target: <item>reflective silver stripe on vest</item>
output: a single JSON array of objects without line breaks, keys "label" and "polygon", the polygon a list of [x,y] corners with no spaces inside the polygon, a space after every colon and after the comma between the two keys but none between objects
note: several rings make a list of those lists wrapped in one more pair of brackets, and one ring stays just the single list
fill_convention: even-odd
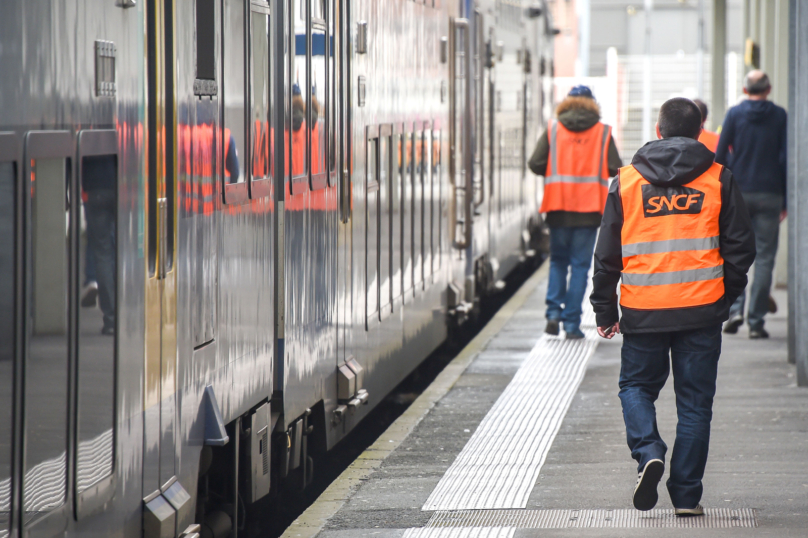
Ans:
[{"label": "reflective silver stripe on vest", "polygon": [[674,284],[681,284],[716,279],[724,276],[723,264],[714,267],[659,273],[645,274],[625,273],[621,273],[622,281],[623,285],[640,286],[652,286]]},{"label": "reflective silver stripe on vest", "polygon": [[552,122],[550,130],[550,149],[551,175],[545,178],[545,185],[553,183],[575,183],[579,184],[592,183],[600,183],[601,186],[608,188],[608,179],[602,179],[602,171],[604,155],[607,150],[607,146],[609,131],[608,125],[604,124],[599,165],[598,176],[580,176],[562,175],[558,174],[557,165],[557,126],[558,120]]},{"label": "reflective silver stripe on vest", "polygon": [[622,257],[627,257],[636,255],[651,254],[674,252],[696,250],[709,250],[719,248],[719,236],[691,239],[676,239],[655,241],[626,244],[622,246]]},{"label": "reflective silver stripe on vest", "polygon": [[574,183],[579,184],[594,183],[598,183],[604,187],[608,187],[608,181],[595,176],[581,176],[559,175],[553,175],[545,178],[545,185],[553,183]]}]

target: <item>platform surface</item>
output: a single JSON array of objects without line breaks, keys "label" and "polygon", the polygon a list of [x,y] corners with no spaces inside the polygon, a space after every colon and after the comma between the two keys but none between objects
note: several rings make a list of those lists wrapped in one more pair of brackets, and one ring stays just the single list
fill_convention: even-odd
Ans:
[{"label": "platform surface", "polygon": [[[704,537],[721,536],[808,536],[808,389],[796,387],[794,367],[786,361],[786,296],[775,291],[781,312],[766,319],[772,339],[749,341],[745,326],[734,336],[724,335],[703,504],[709,510],[705,517],[684,519],[674,517],[663,479],[657,510],[642,514],[631,507],[631,495],[636,479],[636,466],[626,445],[617,385],[621,339],[606,341],[595,337],[591,313],[585,319],[586,341],[572,344],[542,335],[546,268],[537,272],[479,335],[393,425],[284,533],[287,538],[351,538],[360,536],[422,538],[486,538],[624,536]],[[676,413],[671,378],[657,403],[659,429],[670,449],[675,438]]]}]

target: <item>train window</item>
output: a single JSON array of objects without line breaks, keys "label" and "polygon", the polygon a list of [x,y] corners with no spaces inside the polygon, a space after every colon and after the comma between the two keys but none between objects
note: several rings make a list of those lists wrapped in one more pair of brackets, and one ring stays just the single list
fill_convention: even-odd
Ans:
[{"label": "train window", "polygon": [[337,16],[335,9],[339,9],[339,5],[329,0],[328,31],[325,48],[327,61],[327,74],[328,78],[327,95],[328,137],[329,141],[328,152],[329,185],[336,186],[337,166],[337,155],[338,151],[336,131],[340,112],[337,99],[337,69],[335,45],[338,38],[335,33],[335,23]]},{"label": "train window", "polygon": [[245,96],[244,55],[245,43],[244,38],[245,16],[243,0],[223,0],[223,75],[222,79],[224,110],[224,125],[222,145],[226,191],[228,186],[246,183],[245,165],[244,160],[246,154],[245,149],[246,128],[245,123]]},{"label": "train window", "polygon": [[312,21],[319,21],[325,24],[326,12],[326,0],[311,0],[311,4]]},{"label": "train window", "polygon": [[[327,86],[326,82],[327,68],[326,58],[327,48],[325,23],[314,18],[314,13],[311,28],[311,71],[310,75],[311,93],[310,97],[311,155],[312,189],[326,187],[327,176],[326,159],[327,141],[326,136],[327,132],[326,117],[327,112],[326,92]],[[313,11],[317,5],[323,11],[322,0],[312,0],[311,6]]]},{"label": "train window", "polygon": [[260,4],[252,3],[251,8],[251,78],[252,88],[251,95],[252,105],[251,143],[252,180],[270,179],[272,175],[270,168],[270,152],[271,99],[269,37],[270,19],[268,8]]},{"label": "train window", "polygon": [[431,241],[431,231],[434,223],[432,221],[432,169],[431,165],[432,147],[432,141],[431,130],[428,129],[428,124],[425,124],[425,130],[423,131],[422,160],[422,179],[423,189],[422,193],[423,199],[423,232],[422,241],[424,286],[426,286],[426,277],[431,274],[431,257],[432,252]]},{"label": "train window", "polygon": [[391,251],[391,292],[393,300],[398,300],[402,294],[402,251],[403,239],[402,218],[401,159],[401,145],[402,139],[399,133],[393,134],[391,128],[390,149],[390,166],[388,195],[389,199]]},{"label": "train window", "polygon": [[116,245],[117,215],[117,159],[115,155],[98,155],[81,158],[81,183],[86,228],[80,240],[79,273],[84,280],[84,288],[80,304],[78,323],[78,392],[80,396],[77,429],[77,455],[76,488],[77,495],[112,473],[115,388],[117,265]]},{"label": "train window", "polygon": [[418,130],[414,132],[413,141],[414,150],[413,171],[413,177],[414,209],[413,213],[414,223],[413,251],[414,269],[414,288],[423,283],[424,269],[423,265],[424,261],[424,226],[425,222],[424,215],[424,172],[423,168],[424,164],[424,130]]},{"label": "train window", "polygon": [[196,78],[202,80],[215,80],[215,0],[196,0]]},{"label": "train window", "polygon": [[69,162],[64,158],[39,158],[30,161],[30,206],[28,214],[30,228],[28,310],[29,338],[25,371],[25,438],[22,500],[26,523],[34,521],[64,504],[66,497],[67,435],[69,351],[68,346],[69,240],[70,214],[68,210]]},{"label": "train window", "polygon": [[0,536],[9,536],[12,458],[11,443],[12,437],[14,361],[15,355],[15,285],[16,205],[16,190],[17,170],[14,162],[0,162]]},{"label": "train window", "polygon": [[372,320],[378,319],[379,303],[378,263],[379,241],[379,210],[378,151],[379,137],[371,138],[369,136],[366,146],[366,194],[365,225],[365,261],[366,331],[369,327]]},{"label": "train window", "polygon": [[442,255],[441,218],[442,190],[441,147],[441,130],[434,130],[432,133],[432,199],[432,227],[431,235],[432,257],[432,273],[436,273],[440,265]]},{"label": "train window", "polygon": [[404,132],[399,138],[399,168],[402,202],[402,247],[403,291],[405,295],[413,289],[413,258],[412,254],[413,246],[413,184],[411,178],[413,174],[411,170],[412,162],[412,135]]},{"label": "train window", "polygon": [[392,290],[391,285],[392,229],[392,215],[391,204],[392,200],[390,184],[391,172],[391,146],[390,125],[381,127],[378,145],[379,151],[378,163],[379,203],[379,276],[380,316],[383,320],[391,311]]},{"label": "train window", "polygon": [[308,120],[308,104],[311,94],[311,86],[308,81],[307,43],[308,33],[306,21],[305,0],[293,0],[294,20],[294,37],[292,41],[294,62],[293,67],[293,79],[291,108],[292,130],[291,136],[292,170],[293,183],[308,183],[308,150],[307,143],[309,127]]}]

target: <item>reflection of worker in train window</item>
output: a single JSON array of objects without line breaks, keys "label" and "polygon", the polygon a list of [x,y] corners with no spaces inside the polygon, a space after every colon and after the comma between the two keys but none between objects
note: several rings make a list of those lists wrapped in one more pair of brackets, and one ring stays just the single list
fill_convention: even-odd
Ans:
[{"label": "reflection of worker in train window", "polygon": [[300,86],[297,83],[293,84],[292,113],[292,176],[298,176],[306,173],[305,162],[305,153],[306,149],[305,132],[306,105],[301,92]]},{"label": "reflection of worker in train window", "polygon": [[116,223],[116,187],[117,167],[115,155],[106,156],[85,157],[83,164],[82,189],[86,197],[85,208],[88,248],[92,250],[95,266],[95,276],[98,287],[98,302],[103,315],[102,335],[115,335]]},{"label": "reflection of worker in train window", "polygon": [[313,86],[311,96],[312,117],[311,122],[311,152],[312,174],[316,174],[325,171],[321,169],[320,138],[319,119],[321,111],[321,106],[316,96],[316,86]]},{"label": "reflection of worker in train window", "polygon": [[228,128],[224,128],[224,138],[227,144],[227,147],[225,159],[225,171],[227,178],[227,182],[231,184],[239,182],[240,175],[239,166],[239,158],[234,137]]}]

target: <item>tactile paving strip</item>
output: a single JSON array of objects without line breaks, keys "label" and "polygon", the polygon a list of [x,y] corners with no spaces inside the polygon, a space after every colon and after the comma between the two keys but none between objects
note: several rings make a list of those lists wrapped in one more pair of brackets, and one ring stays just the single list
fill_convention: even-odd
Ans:
[{"label": "tactile paving strip", "polygon": [[[591,306],[585,301],[582,326],[587,338],[580,340],[568,340],[537,333],[537,342],[529,355],[426,501],[421,510],[447,510],[524,508],[534,484],[573,397],[583,377],[587,361],[596,348],[597,338]],[[536,333],[543,329],[537,326]]]},{"label": "tactile paving strip", "polygon": [[446,528],[435,528],[425,527],[408,529],[404,533],[403,538],[513,538],[516,528],[486,527]]},{"label": "tactile paving strip", "polygon": [[[643,512],[631,509],[623,510],[479,510],[445,511],[435,512],[424,529],[479,529],[483,528],[512,529],[621,528],[754,528],[758,526],[756,510],[749,508],[734,509],[724,508],[705,508],[705,516],[689,517],[676,517],[672,509],[659,509]],[[425,536],[442,536],[430,534]],[[465,537],[473,535],[461,534]]]}]

